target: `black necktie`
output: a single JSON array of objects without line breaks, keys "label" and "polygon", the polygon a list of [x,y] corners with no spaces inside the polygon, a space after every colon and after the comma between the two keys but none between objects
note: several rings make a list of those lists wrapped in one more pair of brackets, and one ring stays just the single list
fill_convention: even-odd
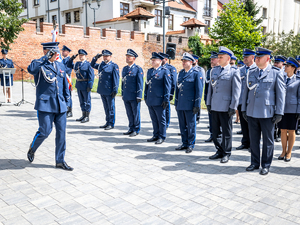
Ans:
[{"label": "black necktie", "polygon": [[289,82],[291,78],[287,78],[286,83],[287,85],[288,83]]},{"label": "black necktie", "polygon": [[263,70],[260,70],[259,79],[263,73]]}]

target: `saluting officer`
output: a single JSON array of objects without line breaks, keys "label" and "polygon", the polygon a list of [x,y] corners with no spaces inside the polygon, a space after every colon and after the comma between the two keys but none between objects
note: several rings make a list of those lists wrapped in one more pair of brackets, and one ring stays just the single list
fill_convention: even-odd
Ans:
[{"label": "saluting officer", "polygon": [[131,137],[138,135],[140,130],[141,125],[140,116],[140,109],[142,97],[143,87],[143,78],[144,74],[142,68],[134,63],[138,55],[136,52],[131,49],[127,49],[126,60],[127,66],[124,67],[122,71],[122,96],[126,110],[127,115],[129,122],[129,130],[123,135],[128,135]]},{"label": "saluting officer", "polygon": [[[92,67],[98,70],[98,74],[99,78],[97,91],[101,96],[106,116],[106,124],[99,128],[105,128],[105,130],[109,130],[114,128],[115,120],[115,97],[118,93],[119,81],[119,68],[117,64],[111,61],[112,56],[111,52],[107,50],[103,50],[101,55],[98,53],[93,59],[91,63]],[[103,55],[103,60],[101,64],[97,64],[96,61]]]},{"label": "saluting officer", "polygon": [[[201,77],[202,77],[201,81],[203,82],[203,87],[205,83],[205,71],[203,67],[199,66],[198,62],[199,58],[200,57],[194,54],[192,54],[192,55],[194,59],[193,66],[196,70],[200,71]],[[201,108],[200,106],[200,110],[197,114],[196,119],[197,124],[201,123],[200,122]]]},{"label": "saluting officer", "polygon": [[167,128],[168,128],[170,123],[171,113],[170,101],[172,101],[176,85],[177,77],[177,69],[172,65],[168,63],[169,55],[165,53],[159,52],[160,55],[164,57],[164,58],[162,61],[162,65],[170,71],[171,83],[170,99],[168,107],[166,109],[166,118]]},{"label": "saluting officer", "polygon": [[184,53],[182,60],[182,64],[184,69],[179,72],[178,81],[176,88],[175,97],[175,106],[177,111],[182,141],[182,145],[174,150],[187,150],[184,152],[188,153],[192,152],[194,148],[196,137],[196,114],[200,111],[201,101],[203,90],[203,76],[201,72],[197,68],[193,67],[194,57],[188,53]]},{"label": "saluting officer", "polygon": [[74,70],[76,74],[76,86],[79,99],[80,105],[82,111],[82,115],[83,116],[78,119],[75,120],[77,121],[81,121],[81,123],[84,123],[89,122],[89,116],[91,109],[91,91],[93,87],[94,77],[94,71],[91,66],[91,65],[86,59],[87,52],[83,49],[79,49],[77,54],[72,56],[69,61],[67,65],[70,68],[72,68],[73,62],[75,58],[79,55],[79,60],[81,61],[76,62],[74,66]]},{"label": "saluting officer", "polygon": [[[207,95],[209,87],[210,81],[210,77],[212,69],[213,68],[220,65],[219,64],[218,53],[213,51],[211,53],[210,60],[211,64],[211,68],[206,72],[205,86],[204,93],[204,99],[206,106],[207,104]],[[211,113],[208,112],[209,122],[209,127],[210,137],[204,142],[211,142],[213,141],[212,136],[212,130],[211,117]]]},{"label": "saluting officer", "polygon": [[[220,66],[214,67],[211,73],[211,82],[209,86],[208,94],[207,99],[207,107],[208,111],[212,114],[212,133],[213,139],[217,152],[212,156],[208,159],[216,159],[221,158],[221,163],[227,163],[231,154],[232,144],[232,116],[234,115],[237,108],[241,89],[241,83],[239,70],[235,67],[230,67],[230,59],[233,54],[233,52],[226,47],[220,46],[218,55]],[[220,125],[222,128],[222,141],[221,143],[217,140],[220,129]]]},{"label": "saluting officer", "polygon": [[[11,95],[10,94],[10,86],[13,86],[13,74],[11,74],[11,83],[9,83],[9,77],[4,77],[4,75],[2,74],[0,74],[1,84],[2,87],[3,85],[3,92],[6,97],[7,94],[8,98],[8,102],[10,102]],[[14,68],[14,67],[13,63],[11,59],[7,59],[8,50],[4,49],[1,50],[2,55],[2,59],[0,59],[0,68]],[[5,83],[6,87],[6,91],[4,88],[4,81]]]},{"label": "saluting officer", "polygon": [[169,70],[162,66],[162,60],[165,58],[156,52],[152,52],[152,64],[153,68],[150,68],[147,72],[147,79],[145,85],[144,97],[146,104],[148,107],[153,127],[153,137],[146,141],[151,142],[156,141],[155,144],[162,144],[166,137],[166,108],[168,107],[170,95],[171,83],[171,77]]},{"label": "saluting officer", "polygon": [[241,145],[235,149],[238,149],[236,150],[249,149],[250,147],[250,140],[249,133],[248,122],[243,118],[241,109],[242,107],[242,101],[243,95],[245,88],[247,88],[246,82],[247,78],[247,74],[249,70],[257,66],[256,65],[254,61],[255,53],[255,51],[248,49],[244,48],[246,49],[243,49],[243,60],[245,64],[246,65],[240,68],[240,73],[242,84],[240,96],[239,100],[238,111],[240,116],[240,120],[242,132],[243,138],[242,136]]},{"label": "saluting officer", "polygon": [[71,68],[67,67],[67,65],[70,59],[70,57],[69,55],[71,51],[71,49],[64,45],[63,44],[62,52],[62,56],[64,57],[62,61],[63,64],[65,65],[66,75],[69,85],[70,97],[70,99],[68,103],[67,116],[67,118],[73,116],[72,111],[72,76],[71,78],[72,69],[74,66],[73,64]]},{"label": "saluting officer", "polygon": [[[252,171],[259,168],[261,163],[262,169],[259,174],[264,175],[268,174],[270,165],[272,161],[274,149],[274,124],[278,123],[281,120],[284,113],[285,99],[285,87],[283,75],[279,68],[270,66],[270,56],[272,51],[264,48],[256,47],[256,60],[255,60],[257,67],[250,68],[246,80],[247,88],[244,89],[242,107],[243,116],[248,122],[250,139],[251,157],[251,165],[245,169],[248,171]],[[261,134],[262,132],[263,140],[262,157],[260,162],[260,146]]]},{"label": "saluting officer", "polygon": [[33,75],[36,87],[36,97],[35,110],[37,110],[39,128],[30,146],[27,156],[29,161],[33,162],[36,150],[50,134],[54,123],[56,128],[56,145],[55,155],[56,167],[71,171],[74,169],[66,164],[64,158],[66,147],[66,119],[67,103],[69,100],[68,81],[67,83],[65,68],[63,64],[55,60],[59,52],[58,42],[51,42],[49,43],[43,43],[45,56],[39,59],[33,60],[28,67],[28,72]]}]

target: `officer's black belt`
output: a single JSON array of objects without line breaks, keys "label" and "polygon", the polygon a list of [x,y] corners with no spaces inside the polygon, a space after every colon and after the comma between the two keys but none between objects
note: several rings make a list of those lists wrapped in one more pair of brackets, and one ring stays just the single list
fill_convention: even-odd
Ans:
[{"label": "officer's black belt", "polygon": [[77,81],[88,81],[88,79],[78,79],[77,77]]}]

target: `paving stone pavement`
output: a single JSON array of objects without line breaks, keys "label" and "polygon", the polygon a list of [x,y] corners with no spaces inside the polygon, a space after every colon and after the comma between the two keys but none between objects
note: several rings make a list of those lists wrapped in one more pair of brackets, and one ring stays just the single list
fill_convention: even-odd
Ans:
[{"label": "paving stone pavement", "polygon": [[[207,111],[202,110],[201,122],[197,127],[197,137],[195,150],[190,154],[173,150],[180,142],[178,124],[175,110],[172,105],[172,114],[171,125],[167,132],[166,142],[159,146],[145,141],[152,136],[152,126],[147,108],[143,101],[141,109],[142,127],[141,134],[134,138],[130,138],[121,134],[127,130],[127,118],[121,97],[116,97],[116,128],[107,132],[98,127],[104,124],[104,113],[100,97],[97,93],[92,93],[92,110],[89,123],[83,124],[74,121],[81,115],[77,95],[74,91],[74,117],[69,119],[67,125],[67,143],[66,162],[75,168],[73,173],[54,168],[55,129],[37,151],[35,160],[31,165],[27,159],[26,154],[38,126],[36,112],[31,104],[26,104],[19,106],[0,106],[0,224],[24,225],[29,224],[102,224],[130,225],[139,224],[173,224],[177,225],[204,224],[300,224],[300,178],[300,162],[299,135],[295,145],[291,162],[287,163],[276,160],[281,152],[281,144],[277,143],[270,175],[262,176],[257,172],[246,172],[245,168],[249,165],[250,155],[246,150],[238,151],[234,148],[240,145],[241,136],[236,134],[240,125],[234,125],[233,133],[233,151],[229,163],[225,164],[207,159],[216,151],[212,143],[203,143],[209,136],[207,127],[208,123]],[[35,97],[35,90],[29,83],[25,83],[25,99],[34,103]],[[21,99],[21,83],[16,81],[13,89],[15,102]],[[0,97],[3,101],[3,93]]]}]

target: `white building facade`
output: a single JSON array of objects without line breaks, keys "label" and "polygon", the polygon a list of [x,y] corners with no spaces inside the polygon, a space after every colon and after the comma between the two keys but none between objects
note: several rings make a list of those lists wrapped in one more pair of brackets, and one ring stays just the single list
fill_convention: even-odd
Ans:
[{"label": "white building facade", "polygon": [[258,6],[262,6],[261,13],[264,19],[262,23],[263,31],[264,33],[268,33],[272,32],[276,34],[282,33],[284,31],[286,34],[292,30],[294,31],[294,35],[300,33],[300,0],[254,0]]},{"label": "white building facade", "polygon": [[[191,18],[195,18],[211,27],[217,17],[217,6],[218,0],[176,0],[166,3],[166,6],[170,6],[170,16],[167,18],[163,18],[163,7],[162,3],[153,5],[153,0],[101,0],[99,9],[95,11],[95,21],[101,23],[96,23],[96,27],[109,28],[120,30],[136,30],[147,33],[152,33],[163,34],[163,20],[165,20],[166,28],[166,33],[174,31],[184,30],[184,27],[179,25]],[[63,24],[79,25],[84,27],[88,26],[90,27],[94,26],[94,10],[89,7],[97,8],[97,4],[95,0],[93,0],[90,6],[86,0],[18,0],[23,3],[24,10],[20,17],[23,18],[28,18],[37,22],[37,27],[39,28],[41,22],[48,22],[52,23],[55,19],[60,25],[60,31]],[[129,19],[125,20],[120,18],[139,7],[141,7],[156,16],[155,18],[146,20],[133,21]],[[195,30],[200,34],[208,34],[208,28],[199,28]]]}]

